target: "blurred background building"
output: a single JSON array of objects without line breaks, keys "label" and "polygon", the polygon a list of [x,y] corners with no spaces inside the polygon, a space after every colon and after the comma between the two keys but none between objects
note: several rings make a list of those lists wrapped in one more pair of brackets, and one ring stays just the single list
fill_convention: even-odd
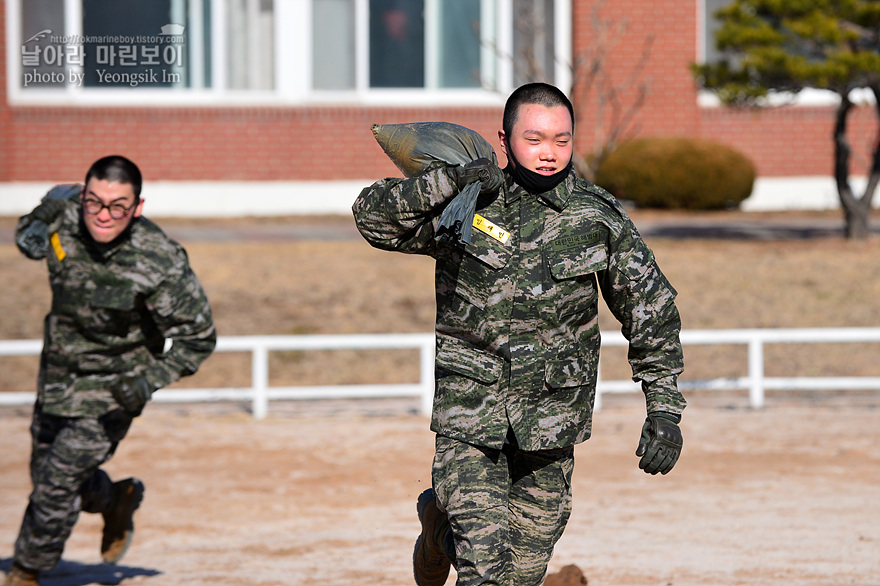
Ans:
[{"label": "blurred background building", "polygon": [[[715,58],[712,14],[725,0],[129,0],[0,0],[0,216],[27,212],[52,183],[80,181],[90,162],[111,152],[128,156],[143,168],[150,215],[249,215],[346,212],[361,187],[383,176],[400,175],[373,140],[371,124],[443,119],[475,129],[496,146],[504,98],[520,83],[546,80],[570,92],[578,108],[577,151],[587,158],[617,129],[628,136],[687,136],[713,139],[739,150],[755,163],[760,177],[745,209],[838,207],[832,176],[834,105],[822,92],[802,95],[794,106],[746,111],[724,107],[697,91],[689,64]],[[873,137],[872,108],[863,107],[853,121],[853,144],[867,144]]]}]

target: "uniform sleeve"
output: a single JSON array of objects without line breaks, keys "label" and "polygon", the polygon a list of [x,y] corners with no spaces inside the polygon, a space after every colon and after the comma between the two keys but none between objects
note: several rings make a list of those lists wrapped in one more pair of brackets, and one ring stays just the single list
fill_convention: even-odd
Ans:
[{"label": "uniform sleeve", "polygon": [[201,364],[212,352],[216,344],[216,331],[209,302],[199,281],[189,265],[185,253],[181,251],[182,261],[169,270],[165,279],[146,300],[147,307],[162,335],[171,341],[171,347],[143,373],[156,389],[166,386],[182,377],[195,373]]},{"label": "uniform sleeve", "polygon": [[608,268],[600,278],[600,286],[607,305],[621,325],[621,331],[629,343],[628,359],[633,370],[633,380],[641,382],[646,398],[647,412],[664,412],[680,415],[686,403],[677,386],[677,378],[683,370],[683,354],[679,337],[681,322],[675,303],[676,292],[660,270],[652,253],[629,220],[625,218],[622,231],[610,242],[610,256]]},{"label": "uniform sleeve", "polygon": [[413,178],[389,178],[383,179],[362,190],[353,205],[352,210],[358,230],[367,241],[376,248],[411,253],[432,254],[435,230],[439,216],[448,201],[459,192],[444,166],[432,169],[421,175]]}]

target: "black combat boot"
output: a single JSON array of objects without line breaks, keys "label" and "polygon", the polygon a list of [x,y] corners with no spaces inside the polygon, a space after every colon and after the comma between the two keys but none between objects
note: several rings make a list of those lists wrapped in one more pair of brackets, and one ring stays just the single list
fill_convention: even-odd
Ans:
[{"label": "black combat boot", "polygon": [[443,586],[447,579],[451,566],[451,562],[444,549],[444,545],[449,527],[448,519],[445,513],[439,509],[433,489],[428,488],[418,497],[417,510],[422,529],[421,533],[416,542],[413,557],[413,568],[415,581],[418,586]]},{"label": "black combat boot", "polygon": [[39,571],[31,570],[14,562],[9,572],[6,576],[3,586],[39,586]]},{"label": "black combat boot", "polygon": [[144,493],[144,485],[138,478],[129,478],[113,483],[113,499],[110,508],[102,513],[104,520],[104,525],[101,548],[102,559],[106,563],[113,564],[117,562],[124,556],[130,545],[134,534],[133,514],[142,501]]}]

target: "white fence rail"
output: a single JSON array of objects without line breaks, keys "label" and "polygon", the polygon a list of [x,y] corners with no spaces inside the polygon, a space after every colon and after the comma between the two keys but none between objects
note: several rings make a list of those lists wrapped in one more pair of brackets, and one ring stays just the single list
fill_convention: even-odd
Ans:
[{"label": "white fence rail", "polygon": [[[764,365],[764,346],[768,344],[839,343],[863,343],[880,342],[880,328],[796,328],[792,329],[691,330],[682,331],[680,337],[683,345],[746,345],[748,349],[748,374],[744,377],[697,380],[679,380],[679,387],[683,390],[748,390],[750,405],[756,409],[764,406],[765,390],[880,390],[880,377],[766,377]],[[603,393],[628,392],[640,390],[635,384],[629,381],[600,381],[597,390],[597,407]],[[624,346],[628,343],[619,333],[603,334],[602,346]]]},{"label": "white fence rail", "polygon": [[[377,334],[369,335],[232,336],[219,338],[215,352],[250,352],[252,356],[251,388],[179,389],[155,394],[155,400],[162,402],[234,401],[252,401],[252,415],[259,419],[267,416],[269,400],[418,397],[422,413],[430,413],[433,394],[434,334]],[[880,390],[880,377],[766,377],[764,370],[764,348],[765,344],[880,342],[880,328],[823,328],[807,329],[686,330],[681,333],[682,345],[746,345],[748,349],[748,374],[744,377],[678,381],[682,390],[748,390],[751,407],[762,408],[766,390]],[[269,387],[269,352],[277,351],[340,350],[344,349],[419,349],[420,381],[411,384],[319,385],[315,386]],[[42,345],[40,340],[0,341],[0,356],[39,355]],[[602,394],[639,392],[639,386],[629,380],[602,380],[601,376],[597,387],[596,408],[600,407]],[[1,392],[0,405],[22,405],[32,403],[35,398],[34,392]],[[624,346],[628,343],[619,332],[602,334],[602,346]]]}]

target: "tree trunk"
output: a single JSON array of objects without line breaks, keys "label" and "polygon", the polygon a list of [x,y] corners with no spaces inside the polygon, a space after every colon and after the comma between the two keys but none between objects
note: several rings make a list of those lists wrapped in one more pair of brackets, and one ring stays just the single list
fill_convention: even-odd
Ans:
[{"label": "tree trunk", "polygon": [[[841,95],[841,103],[838,108],[834,132],[835,152],[835,179],[845,219],[845,234],[848,239],[859,240],[867,239],[870,235],[869,219],[873,197],[880,178],[880,137],[874,149],[871,169],[865,190],[861,197],[856,197],[849,182],[850,147],[846,135],[846,128],[848,116],[853,105],[845,91]],[[876,101],[880,96],[880,86],[871,88],[874,93],[878,119],[880,122],[880,105]]]},{"label": "tree trunk", "polygon": [[845,234],[848,239],[857,240],[864,240],[868,238],[870,234],[869,223],[869,211],[863,210],[863,206],[857,206],[857,209],[853,211],[848,209],[845,210],[845,218],[846,222],[845,229]]}]

